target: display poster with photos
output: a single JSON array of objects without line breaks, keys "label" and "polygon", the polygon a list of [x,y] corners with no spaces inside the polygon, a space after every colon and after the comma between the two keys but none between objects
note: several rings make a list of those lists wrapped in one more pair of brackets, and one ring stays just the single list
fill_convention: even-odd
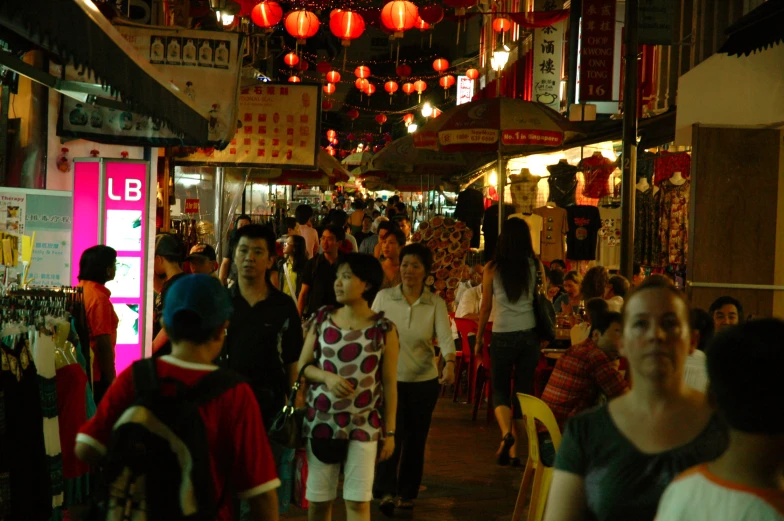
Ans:
[{"label": "display poster with photos", "polygon": [[[19,258],[21,254],[21,238],[24,234],[25,229],[26,195],[23,193],[15,193],[3,191],[0,191],[0,242],[0,263],[9,266],[15,266],[19,265]],[[5,251],[5,240],[9,240],[10,247],[10,251]]]},{"label": "display poster with photos", "polygon": [[[239,93],[242,46],[243,41],[240,33],[177,29],[115,26],[141,56],[148,61],[198,106],[202,113],[209,114],[210,124],[209,137],[212,144],[221,148],[233,137],[237,127],[237,98]],[[85,104],[63,95],[57,135],[90,139],[100,135],[102,141],[133,145],[144,139],[156,145],[182,145],[203,146],[205,143],[190,143],[180,138],[168,128],[160,126],[149,117],[134,113]],[[67,66],[64,77],[68,80],[96,83],[90,73]]]},{"label": "display poster with photos", "polygon": [[241,123],[234,138],[224,150],[210,150],[200,149],[185,158],[179,158],[177,162],[192,162],[205,164],[220,163],[230,163],[237,166],[298,168],[313,169],[316,165],[320,119],[320,87],[315,85],[264,83],[241,89],[238,117]]}]

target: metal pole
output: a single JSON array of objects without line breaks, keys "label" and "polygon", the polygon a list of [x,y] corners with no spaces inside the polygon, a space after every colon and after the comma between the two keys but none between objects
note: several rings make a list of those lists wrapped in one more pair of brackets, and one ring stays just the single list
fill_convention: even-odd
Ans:
[{"label": "metal pole", "polygon": [[506,182],[506,177],[503,162],[503,155],[499,145],[497,163],[497,184],[498,186],[497,191],[499,200],[498,205],[498,234],[500,235],[504,220],[504,190]]},{"label": "metal pole", "polygon": [[623,141],[622,192],[621,217],[622,223],[620,273],[629,280],[633,279],[635,210],[634,206],[635,200],[634,196],[636,177],[637,127],[638,50],[638,0],[627,0],[625,8],[625,45],[626,49],[623,106]]}]

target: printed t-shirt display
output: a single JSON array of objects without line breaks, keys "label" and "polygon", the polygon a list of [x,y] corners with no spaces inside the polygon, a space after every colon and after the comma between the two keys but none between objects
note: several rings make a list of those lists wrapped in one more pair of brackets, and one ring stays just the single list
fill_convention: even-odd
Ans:
[{"label": "printed t-shirt display", "polygon": [[514,218],[518,218],[523,220],[528,224],[529,228],[534,252],[536,255],[540,255],[541,245],[541,238],[543,227],[543,218],[539,215],[534,213],[530,214],[518,213],[509,216],[509,219]]},{"label": "printed t-shirt display", "polygon": [[549,262],[556,259],[565,259],[564,237],[567,233],[569,228],[567,211],[564,208],[545,206],[534,210],[534,214],[540,215],[543,220],[543,229],[541,237],[541,260],[545,262]]},{"label": "printed t-shirt display", "polygon": [[621,243],[621,208],[614,208],[600,207],[599,212],[602,224],[602,227],[599,232],[597,255],[598,263],[608,269],[620,269]]},{"label": "printed t-shirt display", "polygon": [[576,191],[578,183],[576,173],[577,175],[578,168],[565,162],[560,162],[556,164],[547,166],[550,176],[548,179],[549,193],[548,201],[554,203],[561,208],[576,204]]},{"label": "printed t-shirt display", "polygon": [[581,206],[567,207],[568,222],[567,245],[567,258],[571,260],[595,260],[596,256],[596,248],[598,233],[602,225],[598,208],[591,206]]},{"label": "printed t-shirt display", "polygon": [[591,198],[600,198],[611,194],[608,184],[608,179],[616,167],[615,163],[609,159],[599,154],[594,154],[593,156],[583,159],[581,163],[583,170],[585,180],[584,195]]}]

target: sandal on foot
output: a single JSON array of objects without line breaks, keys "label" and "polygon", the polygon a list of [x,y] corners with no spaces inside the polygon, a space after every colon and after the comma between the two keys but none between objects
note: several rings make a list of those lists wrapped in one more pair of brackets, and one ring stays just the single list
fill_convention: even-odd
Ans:
[{"label": "sandal on foot", "polygon": [[507,433],[503,438],[502,442],[502,446],[500,450],[497,455],[497,463],[502,466],[509,465],[510,461],[510,448],[514,445],[515,441],[514,437],[511,433]]},{"label": "sandal on foot", "polygon": [[395,498],[391,495],[385,495],[382,499],[379,505],[379,510],[387,517],[394,517],[395,507]]}]

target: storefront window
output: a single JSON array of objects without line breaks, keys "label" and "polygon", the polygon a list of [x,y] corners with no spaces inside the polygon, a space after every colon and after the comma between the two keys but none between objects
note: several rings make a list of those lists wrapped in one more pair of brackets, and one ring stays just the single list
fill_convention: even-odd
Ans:
[{"label": "storefront window", "polygon": [[181,236],[190,248],[194,242],[202,242],[214,245],[216,241],[216,167],[186,167],[176,166],[174,174],[174,204],[170,207],[171,217],[171,231]]}]

